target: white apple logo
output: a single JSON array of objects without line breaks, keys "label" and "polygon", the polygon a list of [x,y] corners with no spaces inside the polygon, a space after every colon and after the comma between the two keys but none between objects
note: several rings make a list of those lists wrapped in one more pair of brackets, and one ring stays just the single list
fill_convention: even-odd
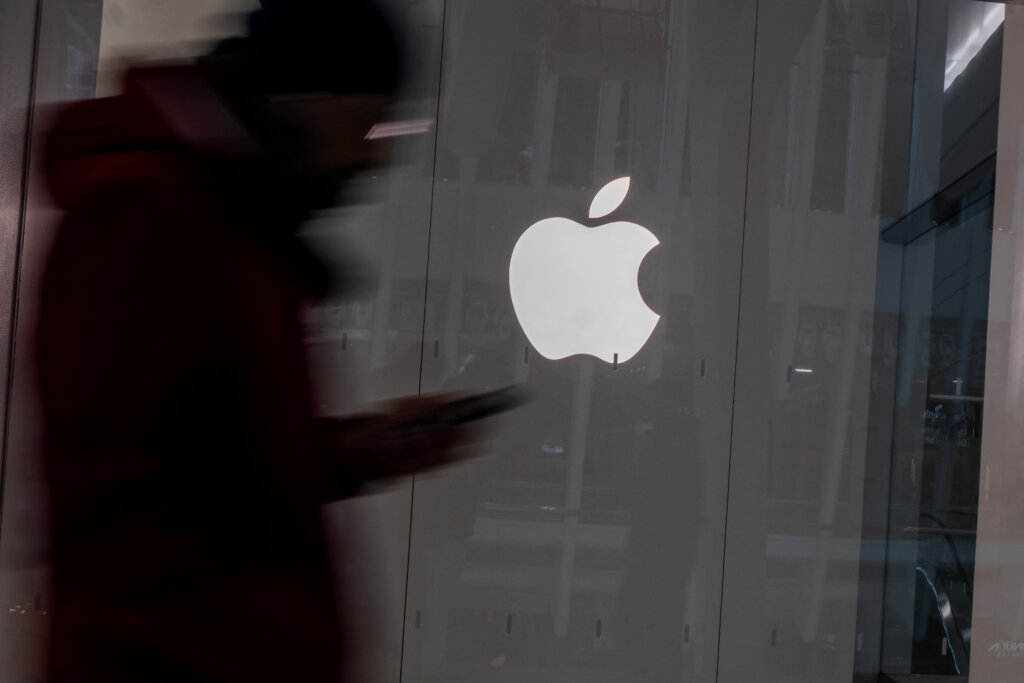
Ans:
[{"label": "white apple logo", "polygon": [[[509,269],[509,284],[514,310],[529,341],[543,357],[554,360],[577,354],[589,354],[610,363],[625,362],[634,356],[648,340],[660,318],[645,303],[638,289],[638,272],[645,255],[660,242],[648,229],[635,223],[618,221],[594,227],[587,227],[565,217],[552,217],[533,224],[521,235],[512,253]],[[590,209],[589,218],[599,218],[612,212],[622,203],[629,189],[629,177],[611,181],[596,194]]]}]

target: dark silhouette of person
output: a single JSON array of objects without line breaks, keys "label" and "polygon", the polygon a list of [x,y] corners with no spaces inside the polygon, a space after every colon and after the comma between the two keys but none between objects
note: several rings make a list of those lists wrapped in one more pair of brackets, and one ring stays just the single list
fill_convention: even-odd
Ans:
[{"label": "dark silhouette of person", "polygon": [[248,36],[227,41],[194,65],[132,68],[120,96],[72,104],[60,117],[47,138],[46,171],[52,194],[66,213],[46,266],[36,344],[45,428],[44,460],[50,489],[54,598],[49,679],[55,683],[166,681],[345,681],[346,652],[319,505],[355,494],[367,482],[447,463],[462,432],[428,419],[442,399],[409,399],[390,412],[342,421],[314,419],[298,317],[301,303],[325,294],[330,274],[300,243],[295,229],[313,210],[330,205],[343,181],[384,158],[378,141],[365,139],[368,129],[385,116],[401,78],[401,54],[394,32],[380,10],[361,0],[265,0],[250,19]]}]

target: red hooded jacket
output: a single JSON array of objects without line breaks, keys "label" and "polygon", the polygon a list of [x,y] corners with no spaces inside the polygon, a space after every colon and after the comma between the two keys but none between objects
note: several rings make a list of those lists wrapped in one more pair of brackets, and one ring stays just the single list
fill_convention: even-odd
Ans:
[{"label": "red hooded jacket", "polygon": [[306,213],[292,188],[202,78],[189,68],[138,70],[130,74],[125,95],[71,105],[48,136],[47,171],[54,197],[66,213],[46,269],[36,346],[45,422],[45,462],[52,493],[52,551],[55,596],[50,680],[56,683],[151,681],[340,681],[342,640],[319,505],[351,490],[325,463],[312,410],[298,316],[301,299],[321,289],[324,271],[302,248],[293,231]]}]

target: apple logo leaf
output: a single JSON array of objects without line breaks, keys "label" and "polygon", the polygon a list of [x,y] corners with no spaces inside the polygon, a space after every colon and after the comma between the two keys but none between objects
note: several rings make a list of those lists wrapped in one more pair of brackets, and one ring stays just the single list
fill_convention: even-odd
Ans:
[{"label": "apple logo leaf", "polygon": [[612,181],[607,184],[596,194],[589,211],[589,218],[600,218],[610,213],[619,207],[625,198],[628,192],[630,184],[630,178],[627,176]]}]

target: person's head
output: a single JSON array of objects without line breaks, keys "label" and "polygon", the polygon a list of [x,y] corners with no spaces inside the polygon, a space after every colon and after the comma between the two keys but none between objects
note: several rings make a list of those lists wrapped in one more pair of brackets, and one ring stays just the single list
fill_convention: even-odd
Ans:
[{"label": "person's head", "polygon": [[325,183],[338,185],[356,173],[387,161],[382,141],[367,138],[367,132],[387,114],[402,78],[402,56],[396,33],[386,15],[370,0],[261,0],[261,9],[250,15],[248,36],[227,40],[211,55],[212,61],[224,65],[230,87],[247,103],[269,115],[278,131],[284,130],[307,173]]}]

